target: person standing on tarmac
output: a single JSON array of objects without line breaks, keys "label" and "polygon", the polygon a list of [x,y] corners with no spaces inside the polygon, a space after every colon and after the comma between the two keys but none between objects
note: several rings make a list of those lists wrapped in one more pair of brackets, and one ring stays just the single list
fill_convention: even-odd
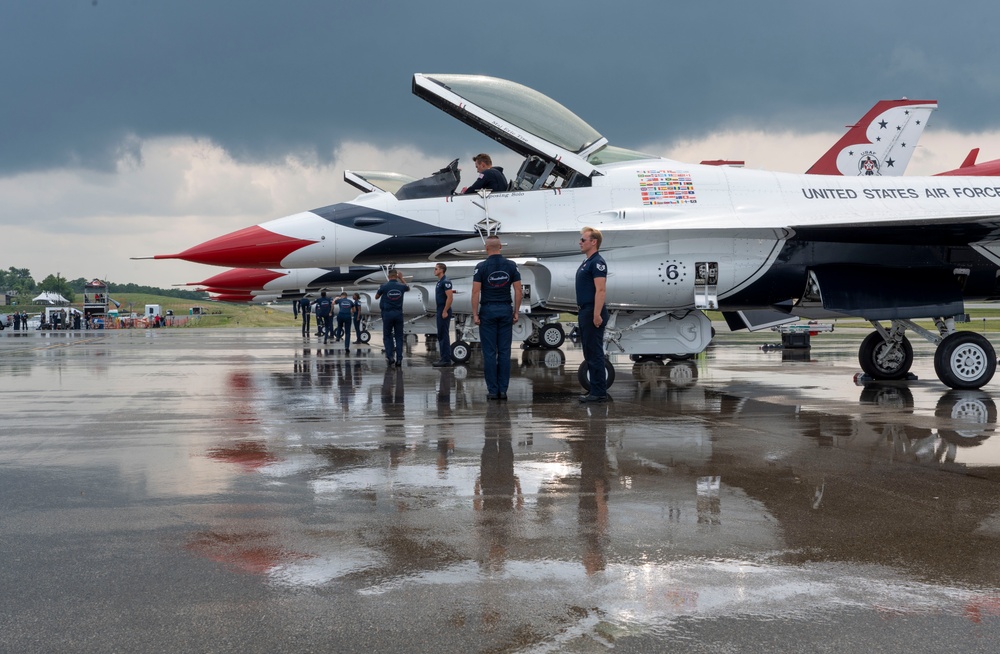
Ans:
[{"label": "person standing on tarmac", "polygon": [[306,295],[297,301],[297,305],[301,314],[302,324],[302,336],[308,338],[310,334],[311,302]]},{"label": "person standing on tarmac", "polygon": [[337,310],[337,332],[343,335],[345,346],[345,352],[350,354],[350,335],[352,316],[355,306],[354,301],[349,298],[346,292],[342,292],[340,296],[335,303]]},{"label": "person standing on tarmac", "polygon": [[518,321],[522,295],[521,277],[516,264],[500,254],[502,247],[499,236],[491,235],[485,241],[487,259],[477,265],[474,272],[471,299],[474,324],[478,324],[489,400],[506,400],[510,376],[511,363],[510,359],[513,325]]},{"label": "person standing on tarmac", "polygon": [[435,291],[436,305],[436,329],[440,356],[438,361],[431,365],[435,367],[446,367],[452,365],[450,334],[450,323],[452,316],[451,308],[454,292],[453,285],[446,275],[447,266],[443,263],[436,263],[433,274],[438,278]]},{"label": "person standing on tarmac", "polygon": [[321,296],[316,302],[316,311],[317,317],[321,322],[320,330],[323,336],[323,343],[327,344],[330,337],[332,337],[333,327],[333,302],[327,295],[326,291],[322,291]]},{"label": "person standing on tarmac", "polygon": [[603,237],[598,229],[586,227],[581,230],[580,250],[587,257],[576,273],[576,298],[578,306],[578,322],[583,353],[588,368],[590,385],[589,393],[580,396],[580,402],[606,402],[608,398],[604,354],[604,336],[606,324],[609,316],[606,306],[606,292],[607,264],[599,252]]},{"label": "person standing on tarmac", "polygon": [[410,288],[402,280],[402,274],[397,271],[392,271],[387,282],[380,286],[375,295],[375,299],[379,299],[383,326],[383,341],[387,363],[391,367],[394,363],[397,367],[402,365],[404,335],[403,334],[403,296]]}]

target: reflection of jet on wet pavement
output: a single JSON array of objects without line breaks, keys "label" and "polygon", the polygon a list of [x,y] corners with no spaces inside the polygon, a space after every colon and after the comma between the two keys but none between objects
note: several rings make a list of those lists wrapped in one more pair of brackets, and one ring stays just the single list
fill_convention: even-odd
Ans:
[{"label": "reflection of jet on wet pavement", "polygon": [[[1000,501],[995,492],[996,467],[963,462],[963,453],[986,446],[992,436],[995,407],[988,395],[941,394],[933,415],[911,401],[909,388],[893,385],[859,388],[855,411],[842,415],[762,401],[749,393],[712,389],[663,365],[636,382],[636,396],[589,410],[555,400],[485,405],[451,372],[425,371],[439,380],[426,382],[417,368],[389,372],[364,368],[345,377],[336,362],[241,378],[239,396],[261,397],[269,419],[241,421],[244,436],[206,454],[223,463],[221,452],[253,452],[257,465],[242,467],[244,474],[300,503],[270,513],[222,511],[189,540],[193,551],[286,586],[318,586],[349,581],[364,598],[452,588],[461,595],[475,589],[463,617],[470,622],[519,612],[509,593],[559,605],[587,598],[594,610],[569,621],[585,631],[593,618],[618,619],[627,613],[648,623],[733,609],[752,614],[794,610],[784,591],[796,587],[799,599],[823,608],[873,595],[894,597],[893,610],[914,612],[977,601],[967,592],[920,584],[1000,584],[992,557],[1000,531]],[[535,371],[548,380],[551,369],[523,367],[524,384]],[[883,580],[884,570],[894,570],[900,581]],[[829,563],[850,564],[850,568],[823,568]]]}]

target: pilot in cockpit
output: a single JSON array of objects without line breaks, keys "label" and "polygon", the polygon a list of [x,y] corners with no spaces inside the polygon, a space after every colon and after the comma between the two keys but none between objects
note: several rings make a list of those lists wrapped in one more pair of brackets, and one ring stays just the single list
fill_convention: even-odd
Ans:
[{"label": "pilot in cockpit", "polygon": [[480,189],[485,188],[494,192],[505,191],[508,189],[508,183],[500,167],[493,168],[490,155],[482,153],[473,157],[478,174],[476,181],[461,192],[467,194],[475,193]]}]

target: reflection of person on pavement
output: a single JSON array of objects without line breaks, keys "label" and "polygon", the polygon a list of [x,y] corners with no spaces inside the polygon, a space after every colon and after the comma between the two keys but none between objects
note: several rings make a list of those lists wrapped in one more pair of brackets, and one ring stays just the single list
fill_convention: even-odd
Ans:
[{"label": "reflection of person on pavement", "polygon": [[470,194],[475,193],[484,188],[494,192],[498,192],[507,191],[508,183],[503,173],[501,168],[493,168],[490,155],[482,153],[473,157],[478,176],[475,182],[471,185],[463,190],[463,194]]},{"label": "reflection of person on pavement", "polygon": [[578,526],[584,546],[582,560],[587,576],[604,570],[606,566],[605,547],[609,523],[608,500],[611,475],[606,439],[607,435],[607,404],[591,408],[585,431],[581,438],[569,440],[569,446],[580,463],[580,483],[578,513]]},{"label": "reflection of person on pavement", "polygon": [[486,551],[479,556],[480,566],[495,569],[500,568],[507,557],[509,535],[512,531],[513,510],[523,508],[524,500],[518,477],[514,473],[514,457],[511,436],[511,424],[507,404],[489,404],[486,410],[484,444],[482,455],[480,475],[475,484],[473,505],[475,510],[481,514],[478,521],[481,528],[481,547]]},{"label": "reflection of person on pavement", "polygon": [[404,388],[402,369],[390,367],[385,372],[381,389],[381,401],[384,418],[386,446],[390,454],[390,467],[394,468],[398,467],[402,455],[406,449],[405,435]]}]

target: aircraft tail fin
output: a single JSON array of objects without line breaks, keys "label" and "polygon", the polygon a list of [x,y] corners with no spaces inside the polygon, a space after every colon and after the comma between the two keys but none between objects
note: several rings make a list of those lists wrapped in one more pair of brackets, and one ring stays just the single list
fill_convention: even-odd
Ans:
[{"label": "aircraft tail fin", "polygon": [[972,167],[976,165],[976,161],[980,150],[979,148],[973,148],[967,156],[959,168],[965,168]]},{"label": "aircraft tail fin", "polygon": [[847,133],[808,170],[806,174],[856,176],[898,176],[903,174],[918,140],[930,115],[938,106],[936,101],[930,100],[885,100],[877,102],[856,125],[850,126]]}]

